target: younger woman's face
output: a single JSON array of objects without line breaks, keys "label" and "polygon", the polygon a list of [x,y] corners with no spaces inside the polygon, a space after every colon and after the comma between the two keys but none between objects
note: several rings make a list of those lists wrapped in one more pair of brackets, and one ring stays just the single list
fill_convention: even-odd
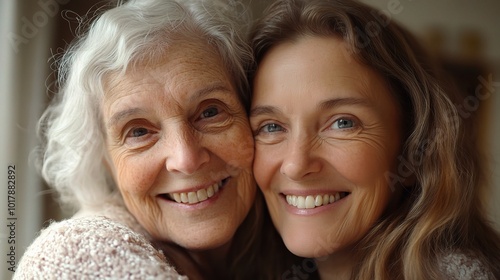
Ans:
[{"label": "younger woman's face", "polygon": [[335,37],[305,37],[298,40],[277,45],[268,52],[259,66],[254,83],[254,89],[250,120],[256,143],[254,170],[257,182],[263,192],[273,221],[289,250],[297,255],[305,257],[319,257],[329,255],[352,245],[361,239],[386,209],[392,194],[388,175],[395,167],[401,140],[398,105],[383,77],[369,68],[357,62],[345,48],[342,40]]}]

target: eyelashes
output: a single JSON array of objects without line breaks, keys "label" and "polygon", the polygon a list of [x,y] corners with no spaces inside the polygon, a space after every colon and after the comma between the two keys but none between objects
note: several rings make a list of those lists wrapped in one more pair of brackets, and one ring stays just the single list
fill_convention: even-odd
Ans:
[{"label": "eyelashes", "polygon": [[[359,125],[359,121],[354,117],[344,116],[334,118],[333,122],[328,126],[330,129],[348,131],[357,128]],[[267,121],[263,124],[258,126],[254,133],[258,134],[261,133],[274,133],[285,132],[288,130],[277,121]]]},{"label": "eyelashes", "polygon": [[348,130],[349,129],[355,128],[355,127],[357,123],[355,120],[351,118],[342,117],[337,119],[336,119],[330,127],[333,129],[340,129],[338,130],[344,129]]},{"label": "eyelashes", "polygon": [[273,133],[283,131],[285,131],[285,129],[280,125],[276,123],[268,123],[266,124],[265,124],[258,129],[258,132],[267,133]]},{"label": "eyelashes", "polygon": [[[215,133],[224,129],[230,126],[232,118],[232,114],[229,106],[218,100],[205,100],[199,104],[198,108],[192,112],[191,117],[187,115],[185,120],[190,123],[190,127],[196,131],[199,131],[205,133]],[[120,132],[121,143],[132,149],[146,147],[150,146],[156,142],[163,133],[168,131],[162,131],[170,128],[164,127],[159,116],[151,115],[144,118],[137,118],[129,120],[123,127],[121,134]]]},{"label": "eyelashes", "polygon": [[213,106],[206,109],[201,113],[199,117],[200,119],[204,119],[214,117],[219,114],[219,108]]},{"label": "eyelashes", "polygon": [[134,128],[127,134],[127,138],[128,137],[138,138],[147,134],[150,132],[147,128],[141,127],[137,127],[139,128]]},{"label": "eyelashes", "polygon": [[[348,115],[344,114],[340,115],[337,114],[332,117],[321,126],[316,126],[318,123],[311,123],[311,125],[316,132],[318,137],[328,139],[328,138],[332,139],[347,140],[352,138],[362,130],[363,128],[359,119],[352,115]],[[254,139],[259,142],[265,144],[275,144],[290,139],[291,135],[289,135],[290,130],[293,129],[294,125],[289,119],[283,122],[278,119],[263,119],[259,123],[259,118],[264,117],[262,116],[251,117],[251,122],[253,131]],[[295,133],[307,133],[308,127],[299,127],[298,130],[304,130],[302,131],[295,131]]]},{"label": "eyelashes", "polygon": [[125,134],[122,141],[126,145],[134,148],[135,147],[137,148],[147,146],[155,141],[157,137],[158,133],[158,129],[154,127],[151,123],[144,119],[135,120],[130,123],[128,128],[126,126]]}]

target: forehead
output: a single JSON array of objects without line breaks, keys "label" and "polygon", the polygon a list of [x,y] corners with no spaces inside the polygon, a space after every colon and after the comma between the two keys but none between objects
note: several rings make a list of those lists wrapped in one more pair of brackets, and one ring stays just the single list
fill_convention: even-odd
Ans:
[{"label": "forehead", "polygon": [[333,36],[324,37],[318,36],[304,36],[296,40],[285,42],[277,45],[270,49],[259,65],[254,83],[254,100],[264,98],[274,98],[269,92],[280,92],[284,90],[295,92],[309,92],[313,98],[313,90],[338,96],[355,94],[368,99],[375,100],[392,95],[389,87],[384,77],[370,67],[359,63],[341,38]]},{"label": "forehead", "polygon": [[233,83],[220,57],[214,47],[200,40],[194,41],[180,40],[172,43],[160,54],[131,64],[125,73],[114,73],[109,75],[105,80],[105,90],[104,103],[112,101],[131,94],[145,91],[150,92],[160,91],[174,93],[178,93],[182,90],[186,91],[188,88],[195,87],[204,83],[214,83],[218,82],[231,85]]}]

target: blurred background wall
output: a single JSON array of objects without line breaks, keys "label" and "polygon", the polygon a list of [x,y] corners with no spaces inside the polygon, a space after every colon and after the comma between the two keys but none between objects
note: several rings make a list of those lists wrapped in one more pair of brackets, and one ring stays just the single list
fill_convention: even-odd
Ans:
[{"label": "blurred background wall", "polygon": [[[477,144],[484,157],[485,171],[489,176],[492,192],[489,201],[490,217],[500,231],[500,95],[500,0],[480,0],[476,1],[456,0],[361,0],[383,11],[412,31],[456,79],[459,86],[466,91],[462,104],[457,104],[461,112],[461,116],[477,124]],[[476,94],[477,89],[481,89],[481,94]]]},{"label": "blurred background wall", "polygon": [[[54,80],[54,57],[61,53],[72,39],[83,16],[99,13],[99,8],[110,4],[106,1],[48,0],[0,0],[0,181],[1,187],[0,212],[0,279],[10,279],[12,273],[9,268],[13,269],[27,247],[49,220],[63,219],[72,213],[62,213],[50,192],[36,173],[33,163],[29,156],[36,143],[36,123],[51,96]],[[490,164],[490,177],[493,191],[489,207],[492,220],[500,230],[500,131],[500,79],[500,0],[363,0],[368,4],[380,9],[393,20],[398,21],[416,34],[421,40],[460,82],[462,87],[468,90],[469,95],[465,96],[462,106],[465,116],[478,124],[478,145],[486,156],[486,163]],[[247,0],[256,17],[268,4],[267,0]],[[483,92],[481,100],[474,96],[475,91],[481,85]],[[15,176],[15,189],[7,176]]]}]

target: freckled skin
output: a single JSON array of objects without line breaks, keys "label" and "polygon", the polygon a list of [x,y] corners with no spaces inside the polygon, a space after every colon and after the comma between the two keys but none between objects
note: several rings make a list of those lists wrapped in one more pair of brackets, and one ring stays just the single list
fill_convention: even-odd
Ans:
[{"label": "freckled skin", "polygon": [[[165,56],[153,63],[141,64],[128,70],[125,76],[114,76],[109,79],[102,109],[107,135],[107,145],[116,182],[127,207],[145,229],[157,240],[172,242],[188,249],[207,250],[228,244],[238,227],[246,216],[253,202],[256,188],[251,169],[253,157],[253,140],[244,108],[240,102],[231,77],[226,72],[219,57],[205,44],[181,41],[169,46]],[[207,187],[228,177],[230,178],[215,202],[202,209],[188,208],[183,205],[160,198],[161,194],[181,192],[202,186]]]},{"label": "freckled skin", "polygon": [[[397,156],[400,149],[400,114],[397,103],[383,78],[373,70],[357,62],[343,47],[341,39],[334,37],[315,37],[305,36],[295,41],[282,43],[271,49],[260,64],[254,82],[254,92],[250,119],[256,146],[254,169],[257,182],[265,197],[273,221],[289,250],[298,256],[319,258],[348,252],[351,247],[364,236],[377,219],[382,215],[393,196],[385,174],[395,169]],[[347,197],[337,202],[336,206],[310,216],[290,212],[282,193],[319,194],[336,191],[350,192]],[[352,127],[342,129],[338,127],[338,119],[348,120]],[[269,123],[279,124],[279,130],[267,131]]]}]

